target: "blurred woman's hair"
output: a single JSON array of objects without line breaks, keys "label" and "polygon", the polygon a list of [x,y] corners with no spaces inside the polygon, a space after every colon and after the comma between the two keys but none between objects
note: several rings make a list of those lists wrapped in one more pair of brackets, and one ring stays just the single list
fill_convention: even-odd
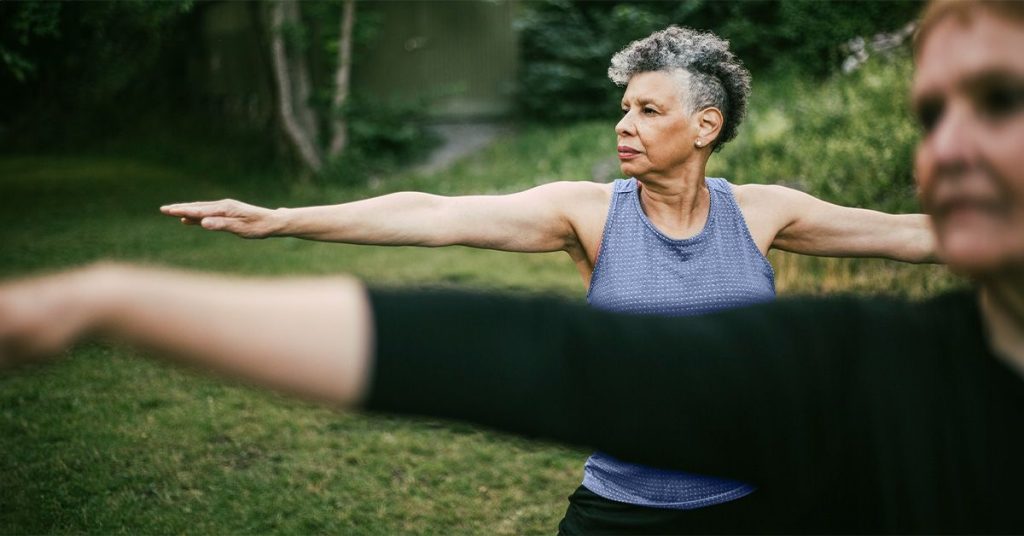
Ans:
[{"label": "blurred woman's hair", "polygon": [[710,107],[718,108],[724,116],[724,121],[715,144],[716,151],[736,136],[737,130],[746,112],[747,102],[750,91],[750,73],[729,49],[729,42],[713,34],[676,26],[672,26],[631,43],[612,57],[607,76],[616,84],[624,87],[634,75],[645,72],[685,72],[684,100],[691,113]]},{"label": "blurred woman's hair", "polygon": [[948,17],[955,17],[960,23],[967,23],[973,15],[980,10],[985,10],[996,16],[1024,25],[1024,2],[1017,0],[975,0],[971,1],[959,0],[931,0],[923,10],[919,25],[914,37],[914,47],[915,55],[920,52],[922,46],[928,35],[940,21],[944,20]]}]

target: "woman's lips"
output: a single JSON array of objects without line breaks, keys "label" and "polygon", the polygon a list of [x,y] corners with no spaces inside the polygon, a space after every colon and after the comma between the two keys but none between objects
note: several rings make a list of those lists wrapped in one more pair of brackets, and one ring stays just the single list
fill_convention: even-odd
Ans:
[{"label": "woman's lips", "polygon": [[633,148],[626,146],[618,146],[617,148],[618,156],[620,160],[626,160],[634,158],[643,153]]}]

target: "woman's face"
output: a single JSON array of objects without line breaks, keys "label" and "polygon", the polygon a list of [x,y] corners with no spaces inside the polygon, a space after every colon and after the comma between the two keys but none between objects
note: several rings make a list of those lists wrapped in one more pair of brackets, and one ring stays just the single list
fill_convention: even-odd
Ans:
[{"label": "woman's face", "polygon": [[1024,28],[1019,21],[1003,21],[983,9],[975,9],[967,24],[952,16],[940,20],[927,36],[919,51],[912,95],[915,109],[924,131],[917,152],[915,166],[920,198],[925,211],[933,216],[940,257],[955,270],[968,275],[980,277],[1024,269],[1024,52]]},{"label": "woman's face", "polygon": [[618,154],[624,175],[640,178],[675,177],[681,176],[685,165],[695,153],[694,143],[698,129],[692,113],[688,114],[680,89],[681,78],[686,73],[644,72],[633,76],[629,81],[622,100],[623,117],[616,126]]}]

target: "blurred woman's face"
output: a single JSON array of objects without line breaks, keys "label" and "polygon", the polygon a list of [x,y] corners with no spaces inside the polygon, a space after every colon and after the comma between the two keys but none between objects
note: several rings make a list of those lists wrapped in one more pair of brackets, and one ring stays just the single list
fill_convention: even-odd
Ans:
[{"label": "blurred woman's face", "polygon": [[924,210],[933,216],[940,256],[954,270],[971,276],[982,277],[1024,269],[1024,28],[1019,21],[1004,21],[983,9],[975,9],[966,24],[953,15],[940,20],[927,36],[919,51],[912,93],[914,108],[923,128],[923,138],[918,147],[915,165],[920,197]]},{"label": "blurred woman's face", "polygon": [[680,91],[680,77],[685,75],[660,72],[644,72],[633,76],[628,83],[621,103],[623,116],[616,127],[618,154],[624,175],[640,178],[677,177],[682,175],[684,166],[693,155],[697,129],[692,114],[688,113]]}]

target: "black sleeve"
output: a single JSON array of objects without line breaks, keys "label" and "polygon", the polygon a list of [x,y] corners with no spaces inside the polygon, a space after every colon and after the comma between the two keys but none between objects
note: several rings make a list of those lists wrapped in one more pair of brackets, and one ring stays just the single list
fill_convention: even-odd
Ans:
[{"label": "black sleeve", "polygon": [[616,315],[552,299],[530,299],[440,291],[372,291],[376,333],[376,361],[366,408],[370,410],[431,416],[466,421],[517,434],[596,448],[630,461],[744,480],[761,486],[781,485],[813,495],[821,484],[820,476],[842,445],[850,421],[848,368],[857,351],[858,303],[848,299],[783,301],[700,317],[678,318]]}]

